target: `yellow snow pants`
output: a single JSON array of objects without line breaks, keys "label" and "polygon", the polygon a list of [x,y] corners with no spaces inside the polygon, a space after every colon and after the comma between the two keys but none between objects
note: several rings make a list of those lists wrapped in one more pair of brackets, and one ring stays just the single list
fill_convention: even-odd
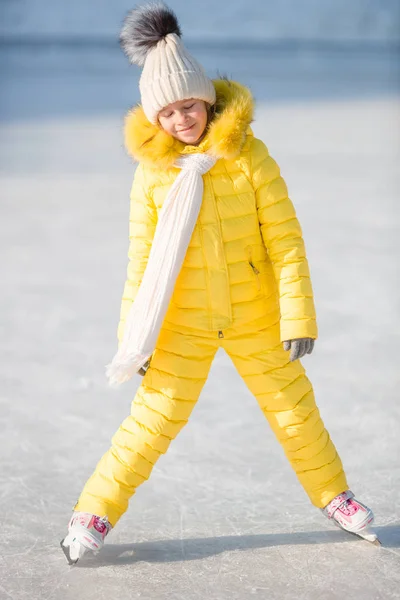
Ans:
[{"label": "yellow snow pants", "polygon": [[216,351],[220,346],[226,351],[265,415],[311,502],[317,507],[324,507],[337,495],[348,487],[341,461],[320,416],[315,400],[312,386],[300,361],[289,362],[289,351],[284,351],[279,338],[279,324],[264,329],[246,330],[225,329],[222,338],[220,332],[203,332],[196,330],[174,330],[164,323],[159,335],[150,365],[137,391],[131,406],[131,413],[122,423],[112,439],[112,445],[99,462],[93,474],[88,480],[74,509],[102,516],[107,515],[113,527],[127,509],[129,500],[138,486],[148,479],[155,464],[187,422],[205,383]]}]

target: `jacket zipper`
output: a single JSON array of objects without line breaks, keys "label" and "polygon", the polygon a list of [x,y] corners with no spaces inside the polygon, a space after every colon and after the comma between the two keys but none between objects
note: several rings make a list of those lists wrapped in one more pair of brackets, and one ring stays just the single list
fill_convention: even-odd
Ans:
[{"label": "jacket zipper", "polygon": [[224,338],[224,335],[221,329],[220,331],[219,329],[218,333],[218,337],[220,338]]},{"label": "jacket zipper", "polygon": [[[219,237],[221,244],[223,244],[223,240],[221,220],[218,213],[217,205],[215,196],[212,184],[212,180],[211,176],[208,171],[205,176],[208,180],[210,185],[211,195],[216,221],[218,227]],[[232,315],[232,306],[230,300],[230,292],[229,281],[227,277],[227,299],[226,307],[228,315],[229,322],[232,323],[233,316]],[[224,267],[227,274],[228,272],[228,267],[226,258],[224,253],[221,255],[224,256]],[[223,337],[222,331],[219,331],[219,337]]]}]

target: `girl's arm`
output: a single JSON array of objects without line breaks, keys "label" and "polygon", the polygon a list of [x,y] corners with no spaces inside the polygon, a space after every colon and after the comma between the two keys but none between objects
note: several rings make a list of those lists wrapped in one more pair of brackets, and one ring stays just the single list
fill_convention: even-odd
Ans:
[{"label": "girl's arm", "polygon": [[279,168],[274,159],[270,156],[267,148],[261,140],[254,139],[252,149],[252,178],[256,196],[258,216],[264,243],[268,251],[272,264],[279,293],[281,318],[280,323],[281,341],[307,337],[316,339],[318,334],[316,320],[316,315],[309,269],[301,228],[297,218],[293,204],[289,198],[285,182],[281,176]]},{"label": "girl's arm", "polygon": [[120,318],[117,335],[119,343],[122,341],[126,319],[131,306],[135,298],[143,277],[148,260],[157,222],[157,212],[145,181],[145,175],[143,167],[140,163],[135,173],[130,196],[129,242],[127,277],[123,293],[120,312]]}]

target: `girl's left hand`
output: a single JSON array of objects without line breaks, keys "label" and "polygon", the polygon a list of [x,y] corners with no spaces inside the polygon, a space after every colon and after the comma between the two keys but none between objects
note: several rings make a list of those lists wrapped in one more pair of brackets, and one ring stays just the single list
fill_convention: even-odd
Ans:
[{"label": "girl's left hand", "polygon": [[315,340],[311,338],[299,338],[297,339],[289,340],[283,342],[283,347],[285,351],[291,350],[290,357],[290,361],[294,361],[304,356],[306,353],[311,354],[313,350]]}]

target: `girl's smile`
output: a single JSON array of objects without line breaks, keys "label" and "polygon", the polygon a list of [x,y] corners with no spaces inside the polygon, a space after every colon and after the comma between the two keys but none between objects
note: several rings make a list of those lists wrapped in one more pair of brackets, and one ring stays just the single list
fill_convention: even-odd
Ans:
[{"label": "girl's smile", "polygon": [[185,132],[190,130],[194,125],[191,125],[191,126],[184,129],[179,130],[179,133]]}]

